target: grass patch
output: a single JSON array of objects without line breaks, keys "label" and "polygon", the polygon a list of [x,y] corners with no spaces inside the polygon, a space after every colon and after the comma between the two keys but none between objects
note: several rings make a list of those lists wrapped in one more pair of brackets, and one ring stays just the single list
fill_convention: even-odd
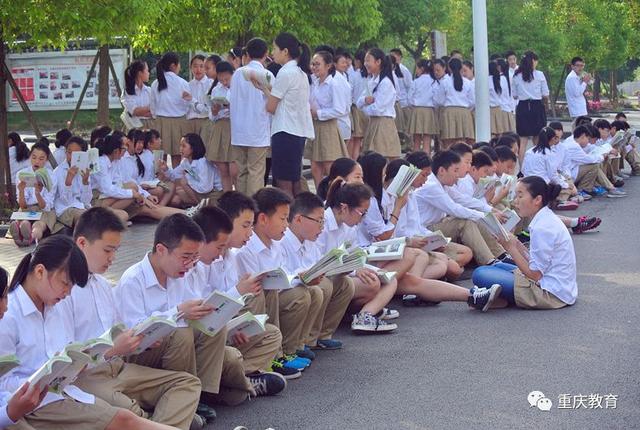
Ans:
[{"label": "grass patch", "polygon": [[[72,116],[73,110],[61,110],[59,111],[38,111],[32,112],[36,123],[39,127],[43,134],[54,134],[60,129],[66,127]],[[93,110],[83,110],[79,111],[74,124],[74,132],[87,136],[96,125],[97,112],[94,108]],[[16,131],[29,134],[35,134],[25,114],[21,111],[17,112],[8,112],[8,127],[9,131]],[[110,120],[110,126],[115,129],[119,129],[123,126],[119,117],[123,109],[111,109],[109,114]]]}]

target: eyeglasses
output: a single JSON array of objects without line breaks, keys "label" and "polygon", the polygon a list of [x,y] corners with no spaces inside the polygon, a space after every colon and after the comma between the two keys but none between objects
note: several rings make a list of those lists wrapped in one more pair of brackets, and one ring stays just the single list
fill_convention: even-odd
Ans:
[{"label": "eyeglasses", "polygon": [[353,211],[357,213],[357,214],[361,217],[367,216],[366,215],[368,211],[367,210],[361,211],[359,209],[355,209],[354,207]]},{"label": "eyeglasses", "polygon": [[318,219],[305,215],[303,215],[301,214],[302,217],[307,219],[313,221],[321,226],[323,226],[325,222],[324,218],[320,219]]}]

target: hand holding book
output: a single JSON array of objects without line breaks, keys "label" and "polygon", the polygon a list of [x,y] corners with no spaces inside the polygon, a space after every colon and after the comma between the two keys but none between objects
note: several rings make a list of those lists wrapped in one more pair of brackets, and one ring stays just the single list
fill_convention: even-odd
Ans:
[{"label": "hand holding book", "polygon": [[250,294],[257,295],[262,293],[262,282],[263,276],[252,276],[249,274],[244,274],[240,279],[236,287],[237,291],[242,295],[250,293]]}]

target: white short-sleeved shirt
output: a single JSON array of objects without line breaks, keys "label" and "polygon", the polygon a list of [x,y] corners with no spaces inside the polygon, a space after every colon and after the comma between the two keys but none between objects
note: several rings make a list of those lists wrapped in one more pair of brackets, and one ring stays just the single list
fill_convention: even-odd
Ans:
[{"label": "white short-sleeved shirt", "polygon": [[23,169],[27,168],[31,166],[29,157],[19,162],[17,161],[16,154],[16,150],[15,146],[11,146],[9,149],[10,170],[12,178],[16,178],[17,173]]},{"label": "white short-sleeved shirt", "polygon": [[525,82],[521,73],[514,75],[512,83],[512,96],[520,101],[529,100],[540,100],[544,97],[549,97],[549,90],[545,76],[543,72],[534,69],[533,78],[530,82]]},{"label": "white short-sleeved shirt", "polygon": [[[149,107],[151,102],[151,88],[148,86],[143,84],[141,87],[135,86],[135,94],[131,95],[124,91],[121,98],[121,102],[125,108],[128,113],[132,116],[134,116],[133,112],[140,107]],[[138,117],[136,118],[144,119],[149,117]]]},{"label": "white short-sleeved shirt", "polygon": [[287,229],[283,238],[279,242],[279,249],[282,255],[282,260],[285,271],[291,274],[298,274],[306,270],[318,262],[323,255],[315,242],[306,240],[302,241],[289,229]]},{"label": "white short-sleeved shirt", "polygon": [[[374,117],[386,117],[395,118],[396,89],[391,79],[384,77],[380,81],[380,75],[376,76],[369,76],[365,84],[364,89],[357,101],[357,107],[364,112],[367,116]],[[375,99],[372,104],[366,105],[365,100],[367,96],[371,96]]]},{"label": "white short-sleeved shirt", "polygon": [[[420,213],[414,191],[410,189],[406,205],[402,208],[395,227],[394,236],[401,237],[426,236],[432,232],[420,223]],[[388,218],[392,212],[397,198],[384,188],[382,198],[382,206],[385,218]]]},{"label": "white short-sleeved shirt", "polygon": [[271,135],[281,132],[285,132],[292,135],[312,139],[315,137],[309,102],[309,81],[307,75],[299,68],[296,60],[291,60],[284,65],[279,71],[270,94],[280,100],[273,116],[271,127]]},{"label": "white short-sleeved shirt", "polygon": [[248,273],[252,275],[262,272],[266,270],[271,270],[282,267],[283,259],[282,253],[280,249],[280,243],[272,240],[270,246],[265,245],[263,241],[254,233],[246,244],[237,252],[236,257],[237,267],[242,274]]},{"label": "white short-sleeved shirt", "polygon": [[344,223],[338,224],[332,209],[330,208],[325,209],[324,217],[325,221],[324,228],[316,241],[316,243],[322,254],[325,254],[332,249],[337,248],[346,242],[350,245],[349,248],[353,247],[357,245],[357,226],[350,227]]},{"label": "white short-sleeved shirt", "polygon": [[218,190],[222,189],[221,181],[219,173],[215,165],[204,157],[194,160],[189,160],[183,157],[180,163],[175,169],[171,169],[166,172],[172,180],[176,180],[185,177],[190,187],[195,191],[202,194],[206,194],[214,190]]},{"label": "white short-sleeved shirt", "polygon": [[413,81],[411,90],[409,96],[410,105],[417,107],[434,107],[434,99],[433,101],[435,87],[439,84],[428,74],[426,73],[421,75]]},{"label": "white short-sleeved shirt", "polygon": [[194,79],[188,82],[192,98],[187,115],[187,119],[204,118],[209,118],[210,106],[208,92],[213,82],[214,81],[205,75],[200,80]]},{"label": "white short-sleeved shirt", "polygon": [[556,159],[553,148],[545,149],[544,154],[541,151],[537,152],[532,151],[535,148],[529,148],[526,152],[522,168],[522,171],[525,176],[538,176],[544,179],[547,184],[552,183],[558,184],[563,188],[568,188],[568,185],[566,181],[558,172],[558,163],[555,161]]},{"label": "white short-sleeved shirt", "polygon": [[[41,209],[44,211],[49,211],[54,209],[55,190],[56,190],[55,176],[53,175],[53,171],[49,170],[48,173],[53,183],[50,191],[43,187],[41,191],[41,195],[45,202],[46,203],[45,208]],[[26,187],[24,190],[24,195],[26,204],[30,206],[33,205],[37,205],[38,203],[35,191],[35,187]],[[18,172],[16,176],[16,197],[19,192],[17,187],[19,182],[20,182],[18,178],[21,172],[34,172],[33,168],[30,166],[25,168]]]},{"label": "white short-sleeved shirt", "polygon": [[154,117],[184,117],[188,112],[192,102],[183,99],[183,92],[190,93],[191,89],[187,81],[172,72],[165,72],[164,76],[167,82],[167,88],[161,91],[158,90],[158,80],[154,81],[151,86],[150,108]]},{"label": "white short-sleeved shirt", "polygon": [[539,282],[541,288],[548,291],[567,304],[574,304],[578,294],[576,262],[573,243],[570,235],[565,225],[548,207],[544,207],[534,216],[529,226],[530,237],[529,264],[530,269],[541,272],[542,276]]},{"label": "white short-sleeved shirt", "polygon": [[462,78],[463,85],[461,91],[456,90],[454,84],[454,80],[450,75],[445,75],[440,81],[440,88],[436,95],[437,99],[436,102],[439,106],[450,107],[462,107],[472,109],[475,105],[475,96],[474,87],[471,81],[463,77]]},{"label": "white short-sleeved shirt", "polygon": [[358,245],[362,247],[367,246],[376,241],[375,237],[395,229],[395,225],[383,218],[377,199],[373,195],[370,199],[369,209],[357,227]]},{"label": "white short-sleeved shirt", "polygon": [[58,217],[67,209],[72,207],[79,209],[89,209],[92,198],[92,191],[90,183],[85,186],[82,182],[82,178],[80,173],[76,174],[72,181],[71,187],[66,185],[66,177],[70,167],[66,160],[57,166],[53,173],[55,187],[54,208]]}]

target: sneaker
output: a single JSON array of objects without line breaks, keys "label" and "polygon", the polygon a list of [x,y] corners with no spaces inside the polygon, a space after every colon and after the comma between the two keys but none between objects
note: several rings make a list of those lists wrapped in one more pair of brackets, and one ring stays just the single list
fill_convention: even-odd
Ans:
[{"label": "sneaker", "polygon": [[207,404],[201,401],[198,405],[197,407],[196,414],[202,417],[206,422],[207,423],[209,423],[216,419],[217,415],[215,409]]},{"label": "sneaker", "polygon": [[402,296],[402,305],[408,307],[415,307],[434,306],[438,305],[440,302],[427,301],[413,294],[407,294]]},{"label": "sneaker", "polygon": [[591,200],[592,198],[591,194],[583,190],[579,192],[579,195],[586,201]]},{"label": "sneaker", "polygon": [[194,414],[194,416],[190,425],[189,430],[200,430],[204,428],[207,423],[205,419],[201,416],[197,414]]},{"label": "sneaker", "polygon": [[506,252],[504,252],[504,253],[497,257],[497,260],[504,263],[515,265],[515,263],[511,255]]},{"label": "sneaker", "polygon": [[209,198],[203,198],[197,205],[190,207],[185,210],[185,214],[189,217],[193,217],[194,214],[201,208],[209,205]]},{"label": "sneaker", "polygon": [[592,191],[588,193],[595,197],[597,197],[605,195],[607,192],[607,191],[604,187],[595,186]]},{"label": "sneaker", "polygon": [[571,197],[570,197],[569,201],[574,202],[579,204],[584,202],[585,200],[583,196],[579,194],[576,195]]},{"label": "sneaker", "polygon": [[292,367],[302,371],[311,365],[311,360],[305,358],[299,357],[294,354],[289,355],[285,355],[284,359],[285,361],[285,366]]},{"label": "sneaker", "polygon": [[275,395],[283,391],[286,387],[286,380],[283,375],[275,372],[266,372],[264,373],[257,373],[252,375],[248,375],[248,378],[255,392],[255,397],[264,396],[270,396]]},{"label": "sneaker", "polygon": [[634,171],[632,171],[631,175],[628,174],[624,172],[621,171],[618,173],[620,177],[624,179],[628,179],[631,176],[636,176],[640,175],[640,172]]},{"label": "sneaker", "polygon": [[286,379],[296,379],[302,376],[301,370],[285,367],[281,361],[277,360],[273,360],[271,364],[271,371],[277,373],[281,375]]},{"label": "sneaker", "polygon": [[305,346],[303,350],[298,350],[296,351],[296,355],[300,358],[304,358],[309,360],[312,361],[315,359],[316,355],[308,346]]},{"label": "sneaker", "polygon": [[578,219],[578,224],[574,227],[572,227],[572,232],[575,234],[580,234],[586,231],[594,229],[598,227],[602,220],[596,217],[592,217],[580,216]]},{"label": "sneaker", "polygon": [[491,304],[499,294],[502,287],[498,284],[493,284],[489,289],[479,288],[474,286],[470,291],[470,295],[468,299],[468,305],[474,308],[483,312],[486,312],[489,308]]},{"label": "sneaker", "polygon": [[358,332],[389,332],[397,329],[397,325],[393,323],[388,323],[381,319],[377,318],[372,314],[368,312],[361,312],[353,316],[353,320],[351,326],[351,330]]},{"label": "sneaker", "polygon": [[625,197],[628,195],[624,191],[617,188],[608,191],[606,195],[607,198],[620,198]]},{"label": "sneaker", "polygon": [[312,346],[311,349],[314,350],[334,350],[341,349],[342,347],[342,342],[338,340],[332,339],[321,339],[323,340],[318,340],[316,346]]},{"label": "sneaker", "polygon": [[20,222],[19,226],[20,234],[22,238],[22,241],[20,246],[27,246],[31,245],[33,241],[32,232],[32,227],[30,222],[25,220],[21,222]]},{"label": "sneaker", "polygon": [[382,320],[390,320],[399,318],[400,314],[397,310],[387,308],[383,308],[381,312],[380,313],[376,315],[376,317]]},{"label": "sneaker", "polygon": [[619,188],[624,186],[624,181],[622,179],[618,179],[612,184],[617,188]]},{"label": "sneaker", "polygon": [[15,220],[11,222],[9,227],[9,231],[17,247],[18,246],[22,246],[23,239],[20,230],[20,222],[16,220]]},{"label": "sneaker", "polygon": [[524,230],[523,230],[516,235],[516,236],[521,243],[525,244],[530,242],[530,236],[528,231]]},{"label": "sneaker", "polygon": [[575,210],[579,207],[578,203],[570,201],[564,201],[566,202],[561,202],[556,205],[556,210],[560,211],[564,211]]}]

